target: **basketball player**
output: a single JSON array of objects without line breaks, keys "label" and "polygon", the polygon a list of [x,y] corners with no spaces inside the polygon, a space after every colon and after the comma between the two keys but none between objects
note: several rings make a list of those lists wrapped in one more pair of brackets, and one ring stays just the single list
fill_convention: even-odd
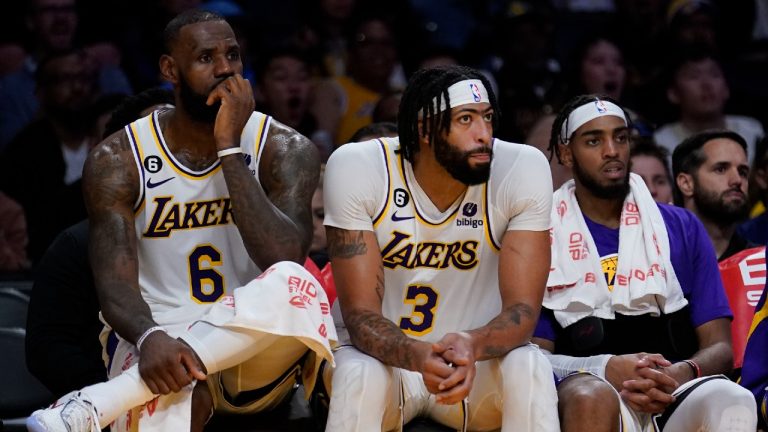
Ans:
[{"label": "basketball player", "polygon": [[629,173],[630,147],[630,117],[614,101],[586,94],[570,100],[553,123],[550,147],[560,162],[571,169],[574,177],[554,193],[552,216],[552,263],[539,324],[533,339],[551,353],[552,366],[562,380],[558,386],[563,431],[754,431],[756,426],[755,403],[750,393],[719,374],[728,373],[733,365],[730,332],[731,312],[723,289],[712,245],[701,223],[687,210],[655,202],[641,176]]},{"label": "basketball player", "polygon": [[553,374],[539,349],[528,343],[538,316],[549,263],[549,215],[552,189],[547,160],[533,147],[495,140],[492,135],[496,122],[497,102],[485,78],[473,69],[457,66],[420,70],[412,77],[400,103],[398,138],[383,138],[340,147],[331,157],[326,170],[325,195],[328,242],[340,304],[349,339],[335,354],[337,366],[333,372],[327,431],[397,430],[417,416],[425,416],[452,428],[476,430],[558,430]]},{"label": "basketball player", "polygon": [[27,424],[34,431],[96,431],[112,423],[112,430],[201,430],[213,409],[229,413],[246,413],[270,409],[290,396],[302,367],[310,390],[317,356],[331,360],[328,338],[335,338],[327,312],[327,299],[316,281],[295,262],[303,262],[312,234],[310,202],[318,177],[319,159],[311,141],[254,109],[251,85],[243,78],[239,47],[231,27],[217,14],[191,10],[174,18],[165,29],[166,54],[159,59],[162,76],[174,85],[175,109],[154,113],[127,126],[95,148],[86,165],[84,180],[91,227],[90,254],[103,316],[114,331],[109,335],[110,381],[90,386],[60,399],[52,408],[34,413]]}]

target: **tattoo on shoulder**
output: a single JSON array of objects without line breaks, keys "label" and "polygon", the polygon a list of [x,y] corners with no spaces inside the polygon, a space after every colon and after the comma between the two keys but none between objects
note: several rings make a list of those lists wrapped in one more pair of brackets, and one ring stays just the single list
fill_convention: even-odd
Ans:
[{"label": "tattoo on shoulder", "polygon": [[350,258],[357,255],[364,255],[367,251],[367,247],[364,240],[362,231],[349,231],[338,229],[330,229],[328,232],[328,253],[331,258]]}]

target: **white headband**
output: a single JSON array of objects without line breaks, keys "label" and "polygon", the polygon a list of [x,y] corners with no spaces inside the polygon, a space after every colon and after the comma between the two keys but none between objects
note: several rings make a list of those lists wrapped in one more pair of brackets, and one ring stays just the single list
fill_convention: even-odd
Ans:
[{"label": "white headband", "polygon": [[487,91],[482,82],[477,79],[472,79],[468,80],[463,80],[455,83],[448,88],[448,92],[450,103],[449,107],[444,98],[440,95],[434,99],[434,106],[438,108],[438,99],[440,100],[439,107],[436,112],[441,112],[449,108],[472,103],[490,102]]},{"label": "white headband", "polygon": [[580,127],[593,119],[605,116],[614,116],[622,119],[627,126],[627,120],[622,109],[612,102],[598,99],[589,102],[573,110],[569,115],[566,122],[563,123],[561,130],[561,142],[568,144],[573,133]]}]

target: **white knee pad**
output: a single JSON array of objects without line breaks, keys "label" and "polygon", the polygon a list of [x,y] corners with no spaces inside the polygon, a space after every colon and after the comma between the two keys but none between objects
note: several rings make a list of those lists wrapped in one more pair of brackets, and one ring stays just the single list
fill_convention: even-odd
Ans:
[{"label": "white knee pad", "polygon": [[691,430],[714,431],[754,432],[757,427],[757,410],[754,398],[750,391],[726,379],[713,379],[709,376],[701,379],[702,383],[691,390],[669,416],[669,419],[663,430]]},{"label": "white knee pad", "polygon": [[[559,430],[559,423],[557,407],[557,394],[554,377],[550,363],[536,345],[527,344],[510,351],[500,362],[503,386],[502,431],[513,430]],[[512,429],[513,423],[518,429]]]},{"label": "white knee pad", "polygon": [[[326,427],[326,431],[368,431],[381,430],[382,420],[387,407],[392,402],[393,387],[392,368],[386,366],[376,359],[361,352],[352,347],[344,347],[335,352],[335,359],[336,365],[333,370],[331,397],[328,420]],[[400,401],[394,401],[395,405]]]}]

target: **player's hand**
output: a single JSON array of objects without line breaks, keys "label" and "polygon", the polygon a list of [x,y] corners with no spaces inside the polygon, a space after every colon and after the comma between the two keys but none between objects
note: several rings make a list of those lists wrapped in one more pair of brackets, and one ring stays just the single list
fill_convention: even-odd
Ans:
[{"label": "player's hand", "polygon": [[672,394],[679,385],[677,381],[669,374],[667,368],[672,364],[658,354],[639,354],[640,359],[635,364],[635,377],[624,381],[620,393],[623,399],[630,407],[639,412],[654,413],[662,412],[670,404],[674,402],[675,398]]},{"label": "player's hand", "polygon": [[214,126],[214,135],[218,150],[239,146],[241,134],[255,108],[253,92],[250,82],[239,74],[234,74],[219,84],[209,95],[206,103],[210,106],[217,101],[221,102]]},{"label": "player's hand", "polygon": [[139,371],[142,378],[149,388],[155,394],[167,394],[180,391],[184,387],[190,384],[195,379],[203,381],[206,377],[204,367],[199,361],[193,350],[187,345],[181,341],[173,338],[163,331],[156,331],[149,334],[142,344],[139,362]]},{"label": "player's hand", "polygon": [[612,357],[606,365],[605,372],[605,379],[619,391],[623,389],[625,381],[642,378],[638,374],[639,370],[646,367],[659,368],[670,366],[671,363],[659,354],[636,353],[636,354],[617,355]]},{"label": "player's hand", "polygon": [[438,385],[440,392],[436,394],[436,402],[448,405],[460,402],[468,396],[471,390],[476,372],[473,344],[471,336],[466,333],[448,333],[439,341],[433,345],[433,351],[441,356],[453,369],[452,373]]},{"label": "player's hand", "polygon": [[428,391],[433,394],[437,394],[441,391],[439,387],[441,383],[453,373],[453,369],[443,357],[432,349],[430,344],[425,343],[420,345],[420,356],[423,358],[419,372],[421,373],[423,381]]}]

